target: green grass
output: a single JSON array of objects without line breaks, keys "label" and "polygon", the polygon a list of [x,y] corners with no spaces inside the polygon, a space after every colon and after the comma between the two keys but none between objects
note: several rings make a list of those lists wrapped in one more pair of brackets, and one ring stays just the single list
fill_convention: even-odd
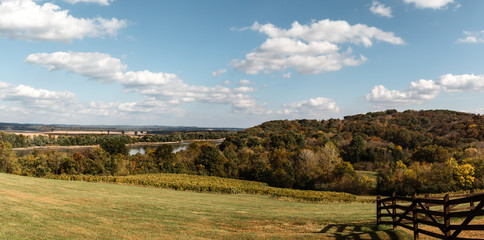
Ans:
[{"label": "green grass", "polygon": [[4,174],[0,174],[0,239],[7,239],[410,239],[407,233],[374,227],[375,217],[375,205],[371,203],[308,203],[284,201],[260,195],[201,193],[113,184],[81,182],[35,178]]}]

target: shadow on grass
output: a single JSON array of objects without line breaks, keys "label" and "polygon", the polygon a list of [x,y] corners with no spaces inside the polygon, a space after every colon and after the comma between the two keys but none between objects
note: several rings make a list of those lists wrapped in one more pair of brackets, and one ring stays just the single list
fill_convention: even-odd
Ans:
[{"label": "shadow on grass", "polygon": [[387,228],[383,227],[379,227],[374,224],[366,223],[352,223],[348,224],[330,224],[324,227],[319,233],[325,234],[325,236],[333,238],[338,240],[349,239],[361,240],[365,239],[378,240],[399,240],[410,239],[407,233],[397,230],[397,231]]}]

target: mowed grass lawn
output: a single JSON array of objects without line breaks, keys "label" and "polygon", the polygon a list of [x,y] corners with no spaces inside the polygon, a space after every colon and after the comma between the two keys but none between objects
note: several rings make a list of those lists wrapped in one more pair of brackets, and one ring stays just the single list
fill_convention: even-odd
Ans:
[{"label": "mowed grass lawn", "polygon": [[411,239],[408,233],[375,227],[375,203],[332,203],[328,204],[292,202],[280,200],[264,196],[237,194],[200,193],[114,184],[78,182],[46,179],[0,174],[0,239],[7,239]]}]

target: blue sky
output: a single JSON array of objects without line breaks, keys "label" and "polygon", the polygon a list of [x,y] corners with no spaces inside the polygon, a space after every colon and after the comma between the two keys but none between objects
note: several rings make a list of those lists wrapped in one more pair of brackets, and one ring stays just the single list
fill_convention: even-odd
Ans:
[{"label": "blue sky", "polygon": [[326,119],[387,109],[446,109],[484,114],[484,0],[445,0],[339,1],[274,1],[211,1],[47,0],[0,0],[0,61],[2,72],[0,76],[0,121],[30,123],[165,125],[192,125],[204,127],[249,127],[273,119]]}]

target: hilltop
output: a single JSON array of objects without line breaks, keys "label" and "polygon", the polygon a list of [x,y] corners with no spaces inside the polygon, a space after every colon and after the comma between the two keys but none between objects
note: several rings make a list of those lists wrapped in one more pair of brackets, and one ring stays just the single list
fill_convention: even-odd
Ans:
[{"label": "hilltop", "polygon": [[[415,192],[435,192],[466,189],[474,187],[480,188],[484,187],[484,164],[481,149],[484,136],[484,116],[447,110],[405,111],[388,110],[381,112],[374,112],[344,117],[344,119],[314,120],[284,120],[270,121],[239,132],[235,135],[228,137],[221,147],[222,149],[229,148],[240,154],[248,152],[258,156],[267,156],[268,161],[259,161],[270,167],[273,172],[279,171],[279,175],[286,179],[294,179],[292,186],[299,188],[327,188],[327,180],[322,180],[339,165],[337,155],[347,164],[343,175],[351,173],[351,168],[362,170],[379,171],[378,192],[398,191],[406,193]],[[340,186],[334,182],[333,190],[340,188],[344,191],[356,191],[356,189]],[[274,154],[283,156],[274,169]],[[349,181],[350,185],[355,185],[355,181]],[[249,179],[258,177],[251,174]],[[304,169],[305,173],[297,173]],[[356,184],[361,190],[361,185]]]}]

